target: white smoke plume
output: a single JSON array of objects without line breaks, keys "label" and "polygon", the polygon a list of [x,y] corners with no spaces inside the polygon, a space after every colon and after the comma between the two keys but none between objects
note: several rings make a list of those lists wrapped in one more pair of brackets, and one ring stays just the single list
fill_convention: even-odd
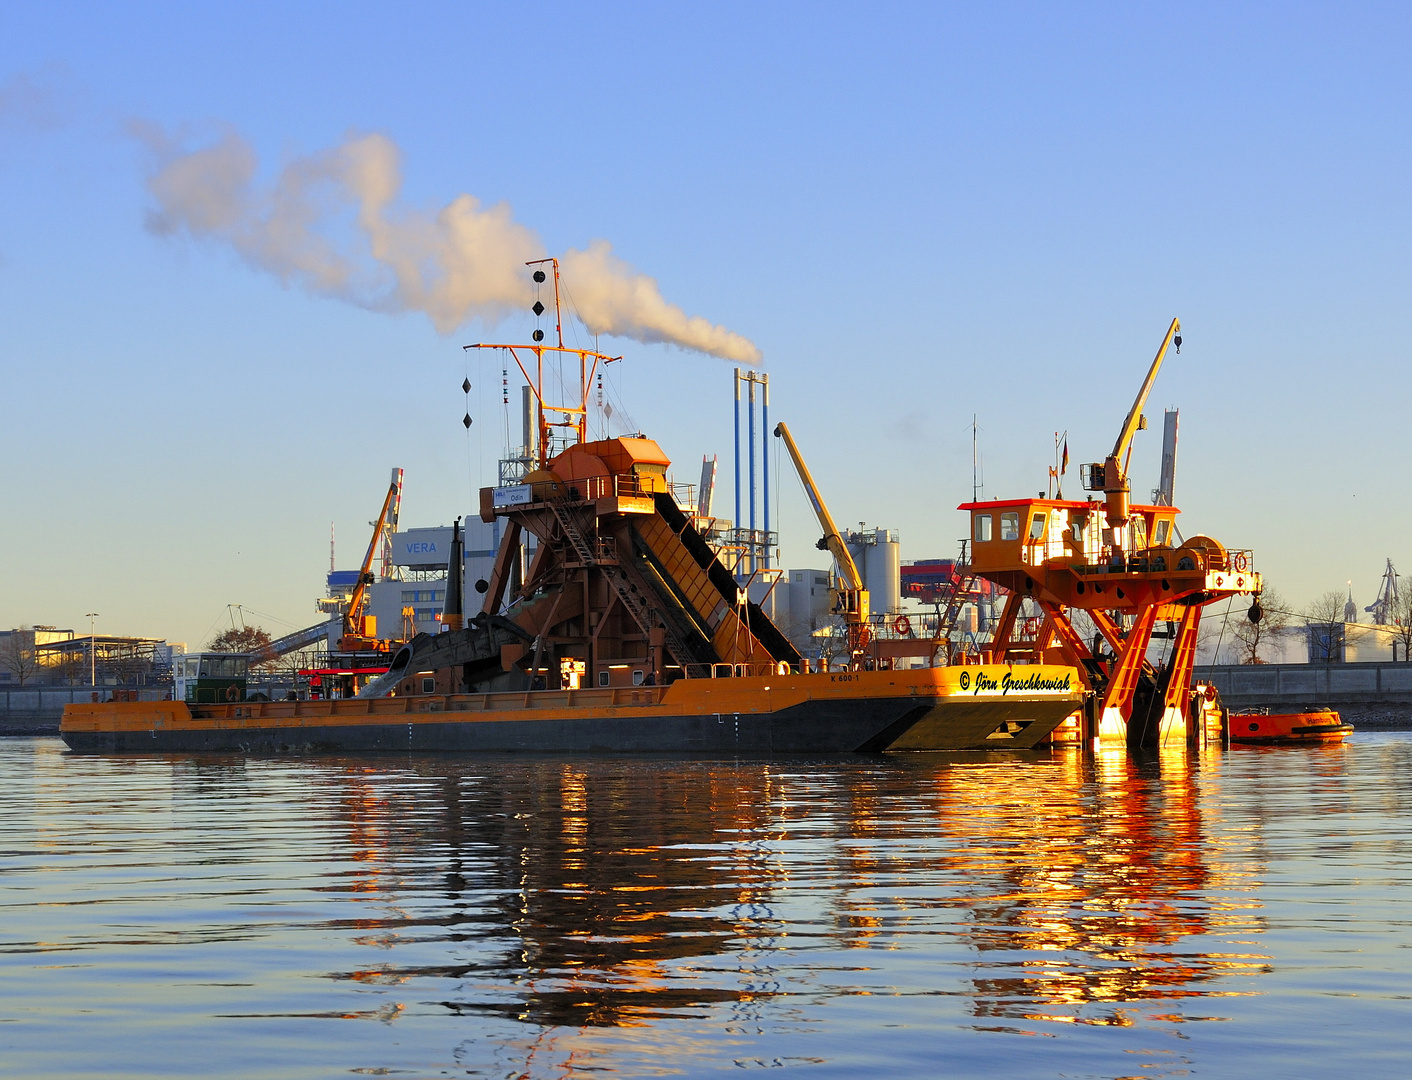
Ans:
[{"label": "white smoke plume", "polygon": [[[472,195],[462,194],[434,214],[396,205],[401,183],[398,149],[389,138],[377,134],[349,137],[338,147],[289,161],[268,188],[257,184],[257,156],[248,142],[232,131],[204,148],[187,151],[150,128],[133,128],[156,154],[156,167],[147,184],[156,204],[147,226],[161,235],[182,234],[229,243],[247,262],[291,284],[379,311],[423,311],[441,333],[450,333],[474,316],[492,322],[529,307],[535,298],[526,261],[545,257],[544,245],[532,230],[514,221],[508,203],[484,208]],[[740,363],[758,364],[762,353],[750,340],[664,300],[656,282],[615,257],[608,242],[599,240],[560,256],[561,270],[577,313],[591,333],[625,337],[646,343],[666,343]]]},{"label": "white smoke plume", "polygon": [[0,84],[0,128],[28,129],[38,131],[51,131],[64,125],[70,111],[70,102],[73,92],[67,70],[60,66],[51,65],[36,72],[21,72]]}]

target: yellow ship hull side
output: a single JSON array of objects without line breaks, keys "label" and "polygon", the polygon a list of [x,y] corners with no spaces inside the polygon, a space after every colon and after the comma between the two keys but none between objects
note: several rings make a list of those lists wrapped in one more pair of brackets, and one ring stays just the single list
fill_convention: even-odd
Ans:
[{"label": "yellow ship hull side", "polygon": [[70,705],[65,711],[60,733],[75,749],[227,749],[251,746],[345,749],[512,749],[547,752],[735,750],[745,752],[822,752],[897,749],[1010,749],[1034,745],[1076,708],[1084,693],[1076,670],[1067,666],[995,666],[781,675],[677,681],[670,686],[359,699],[190,706],[182,702],[120,702]]}]

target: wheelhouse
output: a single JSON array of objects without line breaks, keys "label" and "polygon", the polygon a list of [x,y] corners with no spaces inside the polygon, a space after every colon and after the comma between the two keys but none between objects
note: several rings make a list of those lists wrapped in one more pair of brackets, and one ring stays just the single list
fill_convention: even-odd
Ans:
[{"label": "wheelhouse", "polygon": [[1078,566],[1120,566],[1126,569],[1157,561],[1170,562],[1163,554],[1176,545],[1176,507],[1132,505],[1128,527],[1118,535],[1105,524],[1103,504],[1094,500],[1078,501],[1035,498],[1022,500],[981,502],[961,504],[971,515],[970,566],[975,572],[990,576],[996,574],[1033,575],[1034,569],[1048,562],[1065,562]]},{"label": "wheelhouse", "polygon": [[248,681],[248,657],[242,653],[205,652],[185,655],[177,661],[174,679],[174,699],[189,702],[214,704],[241,701],[246,698]]}]

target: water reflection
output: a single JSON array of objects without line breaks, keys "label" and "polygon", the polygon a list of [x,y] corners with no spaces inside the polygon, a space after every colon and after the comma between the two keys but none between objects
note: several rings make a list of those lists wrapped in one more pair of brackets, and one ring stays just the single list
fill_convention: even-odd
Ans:
[{"label": "water reflection", "polygon": [[[1200,786],[1219,783],[1219,754],[1198,760],[1068,756],[1000,763],[939,758],[857,763],[503,762],[495,767],[418,763],[418,784],[388,784],[379,769],[349,765],[334,779],[355,869],[337,885],[388,909],[361,922],[388,956],[334,977],[382,986],[431,979],[441,1007],[451,1012],[496,1015],[543,1027],[631,1026],[820,991],[809,953],[847,972],[832,950],[921,949],[943,964],[968,967],[972,1015],[977,1019],[1119,1025],[1132,1023],[1131,1004],[1249,992],[1245,977],[1267,970],[1266,957],[1212,940],[1259,934],[1262,920],[1247,891],[1260,866],[1248,836],[1205,827]],[[414,943],[439,954],[431,963],[401,959],[399,948]]]},{"label": "water reflection", "polygon": [[[438,915],[381,919],[388,947],[411,934],[446,945],[446,962],[428,965],[381,964],[343,975],[356,981],[386,983],[431,977],[460,981],[471,975],[496,976],[489,994],[452,995],[440,1003],[449,1011],[493,1013],[539,1025],[632,1025],[669,1012],[750,997],[757,991],[713,987],[679,975],[678,965],[724,954],[741,935],[731,910],[763,903],[772,883],[768,873],[740,859],[730,869],[684,852],[704,836],[758,830],[764,825],[770,777],[755,770],[609,767],[540,762],[508,766],[492,778],[475,771],[444,770],[424,789],[382,792],[376,778],[351,772],[346,776],[349,840],[361,869],[355,888],[374,891],[385,880],[384,900],[397,905],[409,891],[424,904],[433,889],[438,895]],[[492,955],[477,961],[456,958],[465,942],[492,945]]]},{"label": "water reflection", "polygon": [[[897,1072],[925,1072],[942,1052],[960,1076],[1167,1076],[1207,1045],[1214,1071],[1268,1072],[1290,1036],[1289,1008],[1316,1007],[1321,1023],[1300,1026],[1301,1046],[1327,1032],[1371,1031],[1368,1048],[1396,1045],[1408,984],[1399,962],[1412,938],[1399,898],[1412,879],[1412,740],[1279,752],[991,758],[933,756],[863,760],[687,762],[670,760],[106,758],[68,755],[41,742],[0,744],[0,920],[0,1033],[17,1075],[171,1073],[198,1054],[215,1076],[260,1074],[253,1052],[278,1056],[290,1078],[352,1072],[542,1077],[815,1064],[855,1076],[878,1054]],[[56,1035],[68,1023],[88,1033],[82,1048]],[[1315,1076],[1307,1054],[1284,1072]]]},{"label": "water reflection", "polygon": [[[1268,971],[1267,957],[1216,949],[1208,939],[1214,933],[1258,934],[1262,925],[1252,903],[1237,896],[1246,886],[1243,877],[1254,870],[1252,852],[1204,829],[1197,793],[1198,770],[1182,756],[1163,761],[1104,754],[1089,769],[1073,758],[1045,785],[1043,813],[1012,815],[1014,834],[999,840],[994,831],[976,829],[964,813],[956,814],[956,835],[965,837],[967,855],[988,865],[987,886],[970,897],[975,924],[971,939],[981,955],[975,986],[976,1016],[1113,1025],[1131,1025],[1134,1013],[1123,1004],[1241,993],[1247,989],[1224,978]],[[956,777],[949,786],[962,806],[973,794],[970,785]],[[1222,872],[1232,864],[1240,866],[1237,877]],[[1036,954],[1017,962],[1015,950]],[[1011,806],[1021,792],[1006,793]]]}]

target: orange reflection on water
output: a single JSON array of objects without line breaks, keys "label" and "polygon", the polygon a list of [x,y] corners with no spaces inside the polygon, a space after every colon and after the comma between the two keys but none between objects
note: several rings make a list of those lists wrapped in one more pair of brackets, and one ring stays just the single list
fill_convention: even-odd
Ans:
[{"label": "orange reflection on water", "polygon": [[[1221,938],[1262,930],[1246,891],[1261,869],[1248,832],[1203,815],[1203,786],[1219,785],[1219,755],[1170,754],[1159,759],[1066,752],[1052,759],[927,758],[839,764],[737,763],[512,762],[501,766],[429,764],[430,781],[388,791],[353,771],[344,776],[347,837],[365,874],[355,888],[382,895],[393,913],[370,943],[395,952],[386,965],[367,965],[345,977],[364,983],[447,977],[458,980],[445,1008],[579,1030],[649,1026],[662,1016],[704,1015],[721,1007],[754,1016],[772,1000],[819,992],[799,949],[915,950],[964,981],[973,1017],[1126,1026],[1143,1003],[1248,992],[1230,978],[1266,972],[1265,958]],[[408,898],[433,851],[440,860],[437,914],[419,920]],[[446,965],[399,966],[395,950],[404,937],[423,944],[445,940]],[[847,993],[896,992],[858,978]]]},{"label": "orange reflection on water", "polygon": [[[1182,756],[1139,760],[1119,752],[1101,754],[1089,763],[1075,753],[1036,790],[1023,773],[994,769],[956,770],[940,775],[942,825],[961,847],[952,871],[988,883],[968,898],[975,923],[971,936],[978,953],[974,1008],[976,1016],[1126,1025],[1132,1022],[1130,1012],[1117,1008],[1094,1010],[1080,1007],[1239,992],[1207,986],[1212,981],[1269,970],[1262,957],[1214,949],[1201,940],[1219,929],[1216,916],[1244,907],[1214,897],[1242,890],[1245,881],[1213,869],[1211,855],[1220,842],[1204,834],[1197,793],[1197,761]],[[1009,955],[1018,949],[1046,955],[1018,963]],[[999,829],[993,813],[997,806],[1014,807]],[[1260,929],[1248,915],[1240,921],[1246,933]]]}]

